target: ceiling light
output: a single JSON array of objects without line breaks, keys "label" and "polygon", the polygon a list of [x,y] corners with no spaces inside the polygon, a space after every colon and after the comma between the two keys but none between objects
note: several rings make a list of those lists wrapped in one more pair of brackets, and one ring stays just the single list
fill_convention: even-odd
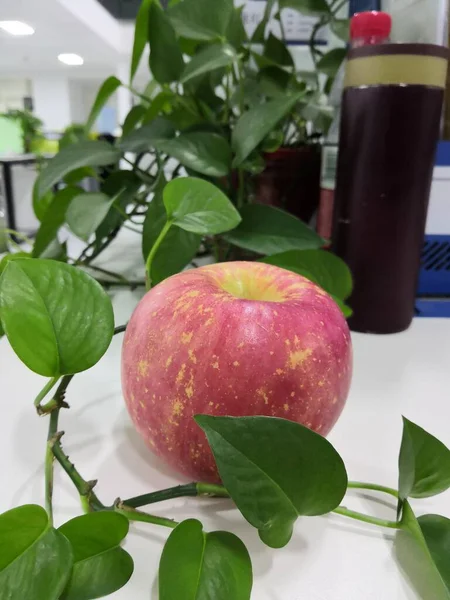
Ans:
[{"label": "ceiling light", "polygon": [[80,56],[76,54],[72,53],[65,53],[58,55],[58,60],[63,63],[72,66],[79,66],[83,64],[84,63],[84,59]]},{"label": "ceiling light", "polygon": [[0,28],[12,35],[17,36],[21,36],[32,35],[36,31],[32,27],[27,24],[20,21],[0,21]]}]

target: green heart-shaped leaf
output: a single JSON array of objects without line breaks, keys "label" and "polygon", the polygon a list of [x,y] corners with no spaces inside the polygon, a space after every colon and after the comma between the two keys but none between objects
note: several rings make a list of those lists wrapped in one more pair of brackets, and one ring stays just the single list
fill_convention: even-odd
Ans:
[{"label": "green heart-shaped leaf", "polygon": [[18,356],[31,370],[44,376],[53,377],[80,372],[93,366],[105,353],[112,339],[114,328],[114,319],[111,301],[99,284],[80,269],[52,260],[38,259],[10,261],[4,272],[0,284],[0,310],[5,331],[11,345]]},{"label": "green heart-shaped leaf", "polygon": [[345,59],[347,54],[346,48],[336,48],[331,50],[325,54],[321,57],[317,64],[317,70],[323,73],[329,77],[334,77],[337,73],[341,65]]},{"label": "green heart-shaped leaf", "polygon": [[87,133],[92,129],[101,111],[109,99],[123,83],[115,76],[109,76],[103,83],[98,92],[95,100],[86,123],[85,129]]},{"label": "green heart-shaped leaf", "polygon": [[176,132],[174,126],[169,120],[160,117],[155,119],[150,123],[139,128],[124,136],[120,142],[120,148],[125,152],[130,152],[137,153],[147,151],[155,147],[155,143],[161,140],[166,140],[174,137]]},{"label": "green heart-shaped leaf", "polygon": [[282,419],[266,417],[216,417],[201,415],[194,418],[205,432],[214,455],[222,482],[239,509],[248,522],[258,529],[262,540],[271,547],[281,547],[287,544],[291,537],[294,523],[299,515],[315,516],[328,513],[338,506],[345,494],[347,487],[347,476],[344,464],[338,453],[326,439],[302,425]]},{"label": "green heart-shaped leaf", "polygon": [[418,498],[424,498],[436,495],[445,491],[450,488],[450,451],[443,443],[420,427],[403,417],[403,434],[399,458],[399,497],[401,501],[409,497]]},{"label": "green heart-shaped leaf", "polygon": [[226,31],[233,11],[233,0],[221,0],[212,7],[211,0],[184,0],[169,8],[168,14],[178,34],[183,37],[190,39],[209,41],[224,37]]},{"label": "green heart-shaped leaf", "polygon": [[35,185],[33,195],[38,198],[44,196],[54,185],[62,180],[64,176],[78,168],[89,166],[93,167],[104,166],[116,163],[120,158],[120,152],[109,143],[102,141],[82,141],[63,148],[55,157],[50,160],[37,179]]},{"label": "green heart-shaped leaf", "polygon": [[160,140],[155,143],[155,148],[176,159],[184,166],[197,172],[212,177],[222,177],[229,173],[231,165],[231,149],[225,138],[217,133],[197,131],[182,134],[176,138],[168,140]]},{"label": "green heart-shaped leaf", "polygon": [[319,285],[330,294],[342,300],[348,299],[352,291],[352,278],[351,273],[347,265],[338,257],[329,252],[321,250],[292,250],[263,258],[261,262],[271,264],[297,273],[306,277]]},{"label": "green heart-shaped leaf", "polygon": [[245,206],[241,210],[242,223],[224,237],[231,243],[245,249],[262,254],[269,255],[289,250],[298,250],[317,249],[324,245],[324,240],[300,220],[292,215],[286,212],[271,206],[254,204]]},{"label": "green heart-shaped leaf", "polygon": [[162,84],[174,81],[178,81],[184,69],[184,62],[179,42],[172,24],[167,15],[162,9],[159,3],[155,1],[151,3],[148,25],[148,33],[150,45],[150,68],[155,80]]},{"label": "green heart-shaped leaf", "polygon": [[[421,552],[417,564],[413,566],[415,570],[419,569],[423,574],[421,578],[416,577],[418,573],[412,573],[414,583],[415,579],[423,587],[421,579],[425,579],[426,585],[426,590],[417,590],[428,595],[423,598],[450,599],[450,519],[437,515],[426,515],[416,518],[409,503],[404,501],[400,535],[404,532],[408,532],[413,538]],[[408,555],[413,556],[413,551],[407,545]]]},{"label": "green heart-shaped leaf", "polygon": [[270,101],[256,106],[243,114],[238,120],[235,126],[232,136],[232,146],[236,154],[233,166],[238,167],[265,138],[292,109],[299,100],[302,95],[298,94],[296,95]]},{"label": "green heart-shaped leaf", "polygon": [[221,531],[205,533],[199,521],[192,519],[183,522],[176,527],[168,538],[162,554],[159,570],[159,600],[166,600],[249,600],[252,586],[252,565],[247,549],[241,540],[232,533]]},{"label": "green heart-shaped leaf", "polygon": [[117,198],[115,197],[111,198],[105,194],[98,192],[92,193],[83,193],[79,194],[73,198],[66,212],[66,218],[67,224],[73,233],[81,239],[87,242],[103,221]]},{"label": "green heart-shaped leaf", "polygon": [[127,519],[119,514],[111,512],[98,512],[81,516],[71,520],[59,528],[59,532],[69,540],[72,547],[74,564],[71,577],[60,600],[89,600],[109,595],[123,587],[129,580],[133,572],[133,561],[129,554],[119,546],[128,533],[129,523]]},{"label": "green heart-shaped leaf", "polygon": [[181,78],[181,83],[186,83],[199,76],[220,68],[232,65],[237,59],[237,54],[233,47],[228,44],[215,44],[206,47],[196,54],[186,66]]},{"label": "green heart-shaped leaf", "polygon": [[[179,272],[195,257],[201,243],[201,236],[177,227],[171,227],[162,242],[151,264],[150,279],[154,285]],[[144,261],[146,260],[154,244],[158,238],[167,220],[167,215],[163,200],[163,191],[167,181],[163,178],[157,188],[153,199],[149,204],[144,224],[142,241]]]},{"label": "green heart-shaped leaf", "polygon": [[47,514],[43,508],[35,505],[26,505],[10,510],[0,516],[0,600],[59,600],[61,594],[70,575],[73,559],[70,544],[64,536],[50,526]]},{"label": "green heart-shaped leaf", "polygon": [[221,190],[212,184],[204,180],[195,178],[178,178],[170,182],[164,189],[163,198],[169,220],[182,229],[198,234],[209,235],[218,234],[232,229],[238,225],[241,219],[239,214],[231,202]]},{"label": "green heart-shaped leaf", "polygon": [[69,186],[56,193],[50,205],[47,209],[41,221],[41,225],[36,235],[35,242],[33,249],[33,257],[36,258],[42,255],[48,247],[55,239],[59,230],[65,222],[67,210],[72,200],[78,195],[84,193],[81,188],[73,186]]}]

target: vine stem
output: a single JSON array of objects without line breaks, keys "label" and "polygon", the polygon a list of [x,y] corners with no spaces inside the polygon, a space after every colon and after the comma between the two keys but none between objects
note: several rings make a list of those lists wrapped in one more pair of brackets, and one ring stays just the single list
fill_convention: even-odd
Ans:
[{"label": "vine stem", "polygon": [[133,508],[128,506],[124,503],[119,502],[114,505],[114,511],[125,516],[128,520],[136,522],[143,522],[162,526],[174,529],[179,523],[179,522],[173,520],[162,517],[160,517],[139,511]]},{"label": "vine stem", "polygon": [[[124,504],[135,509],[140,507],[159,502],[180,497],[197,496],[222,497],[229,498],[229,494],[225,487],[219,485],[197,482],[178,486],[124,500]],[[400,527],[400,523],[396,521],[392,521],[381,519],[348,509],[344,506],[340,506],[331,512],[339,515],[382,527],[397,529]],[[375,491],[383,492],[398,498],[398,492],[391,488],[375,484],[359,482],[349,482],[348,489],[365,489]]]},{"label": "vine stem", "polygon": [[356,489],[376,491],[388,494],[398,499],[398,491],[392,488],[387,487],[376,484],[360,482],[356,482],[350,481],[348,484],[348,489]]},{"label": "vine stem", "polygon": [[149,254],[146,262],[147,284],[147,289],[151,289],[151,266],[157,251],[172,225],[172,220],[168,219],[165,224],[154,244]]},{"label": "vine stem", "polygon": [[60,377],[58,376],[59,377],[54,377],[50,379],[39,393],[35,399],[34,404],[38,411],[39,412],[40,407],[42,400],[46,397],[56,384],[59,381]]},{"label": "vine stem", "polygon": [[398,529],[402,526],[399,522],[395,521],[384,520],[351,510],[340,506],[332,511],[334,513],[367,523],[383,527]]}]

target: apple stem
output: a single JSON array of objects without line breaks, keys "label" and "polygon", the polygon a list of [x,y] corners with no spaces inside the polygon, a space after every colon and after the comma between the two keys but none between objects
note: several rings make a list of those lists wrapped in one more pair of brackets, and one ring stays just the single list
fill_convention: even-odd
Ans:
[{"label": "apple stem", "polygon": [[401,526],[400,522],[380,519],[375,517],[373,517],[354,511],[353,511],[341,506],[332,511],[332,512],[343,516],[361,521],[367,523],[383,527],[395,529],[399,529]]}]

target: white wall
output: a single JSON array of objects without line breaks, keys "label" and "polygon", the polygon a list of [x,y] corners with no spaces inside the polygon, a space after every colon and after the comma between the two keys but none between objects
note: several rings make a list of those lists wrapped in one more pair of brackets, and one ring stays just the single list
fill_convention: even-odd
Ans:
[{"label": "white wall", "polygon": [[31,95],[31,88],[29,80],[25,79],[0,79],[0,113],[12,109],[24,109],[23,98]]},{"label": "white wall", "polygon": [[34,102],[34,113],[44,122],[44,131],[56,132],[62,130],[71,123],[70,97],[69,80],[61,76],[54,75],[37,77],[32,80],[32,94]]}]

